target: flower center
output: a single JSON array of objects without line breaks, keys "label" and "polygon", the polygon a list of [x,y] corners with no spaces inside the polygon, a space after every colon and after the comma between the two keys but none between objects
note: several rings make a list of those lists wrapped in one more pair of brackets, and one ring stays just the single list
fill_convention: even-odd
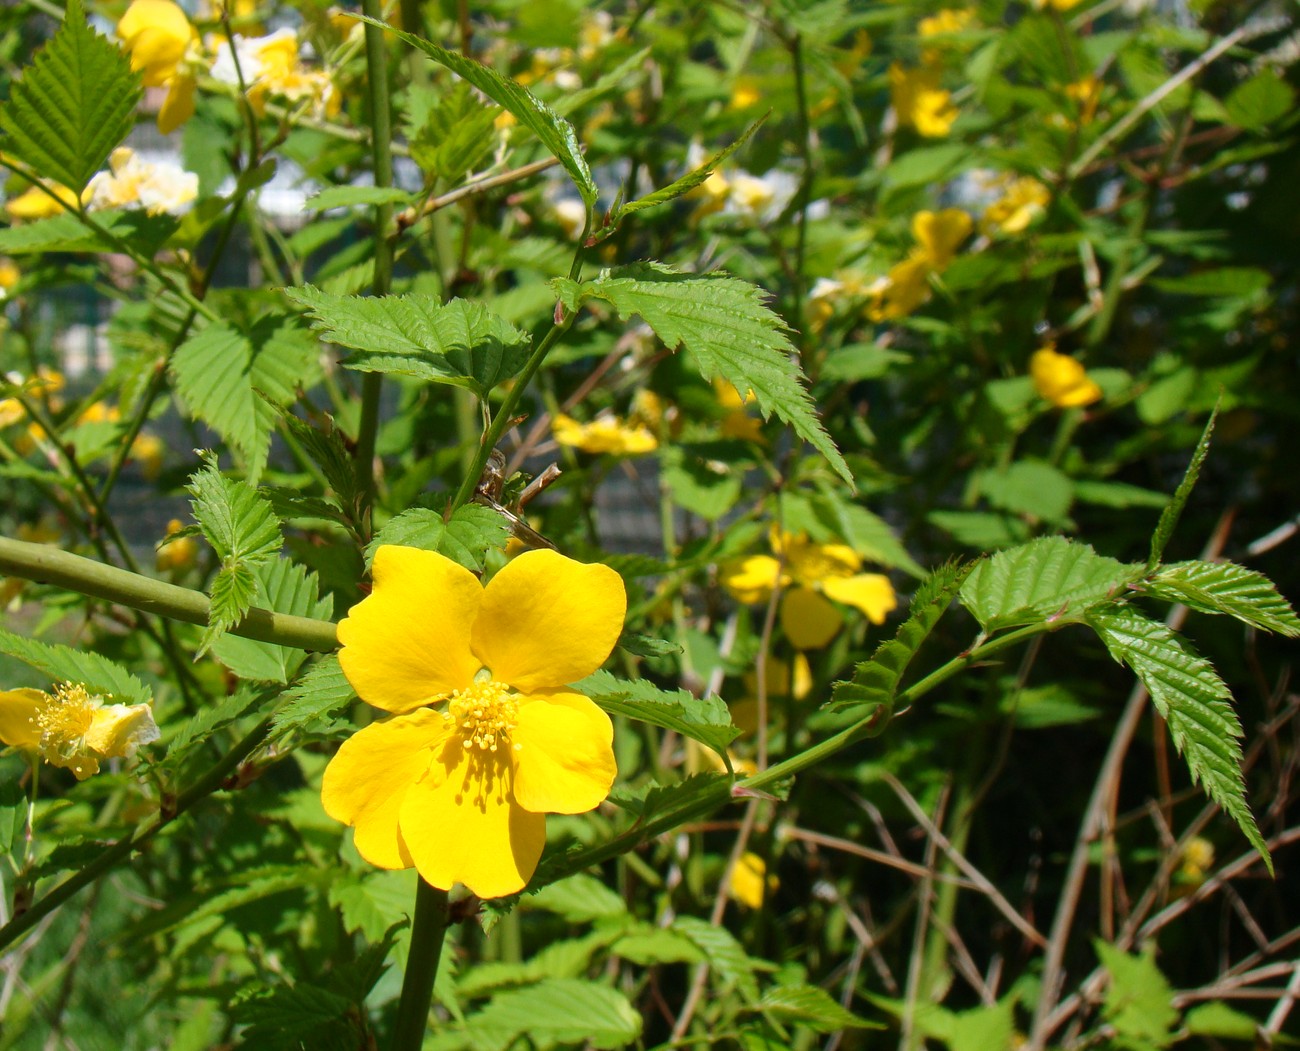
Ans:
[{"label": "flower center", "polygon": [[518,712],[517,697],[509,692],[509,687],[490,678],[477,681],[467,688],[453,692],[448,703],[448,713],[460,729],[465,745],[486,752],[497,752],[499,744],[504,744],[516,724]]},{"label": "flower center", "polygon": [[70,759],[85,752],[85,736],[92,727],[94,714],[102,705],[101,698],[90,695],[83,685],[69,683],[56,685],[48,703],[40,707],[33,719],[42,736],[38,746],[40,753]]}]

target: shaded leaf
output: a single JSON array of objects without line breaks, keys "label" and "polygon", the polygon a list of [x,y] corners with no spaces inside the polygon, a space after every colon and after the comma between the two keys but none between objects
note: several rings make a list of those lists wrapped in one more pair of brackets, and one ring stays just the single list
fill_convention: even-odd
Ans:
[{"label": "shaded leaf", "polygon": [[1189,561],[1165,565],[1146,583],[1147,590],[1156,595],[1206,613],[1226,614],[1255,627],[1293,637],[1300,635],[1300,620],[1288,602],[1279,594],[1271,581],[1262,574],[1230,562]]},{"label": "shaded leaf", "polygon": [[281,695],[281,702],[272,719],[272,734],[277,735],[307,726],[316,719],[334,712],[351,703],[356,697],[355,691],[344,675],[336,655],[331,654],[321,658],[304,673],[300,680]]},{"label": "shaded leaf", "polygon": [[151,700],[150,690],[137,678],[110,660],[94,652],[56,644],[48,644],[22,637],[0,627],[0,652],[16,659],[48,675],[53,682],[70,682],[83,684],[91,694],[98,694],[124,704],[147,703]]},{"label": "shaded leaf", "polygon": [[886,1028],[881,1024],[868,1021],[845,1009],[822,988],[810,985],[776,986],[765,992],[757,1008],[777,1021],[801,1024],[820,1032],[836,1032],[846,1028]]},{"label": "shaded leaf", "polygon": [[366,549],[367,566],[380,546],[389,545],[409,546],[439,552],[473,572],[483,572],[486,551],[504,549],[508,536],[508,527],[501,515],[487,507],[476,504],[467,504],[455,510],[447,520],[437,511],[421,508],[410,509],[393,518],[379,530]]},{"label": "shaded leaf", "polygon": [[621,680],[607,671],[599,671],[572,685],[612,715],[622,715],[675,731],[700,742],[725,757],[727,745],[741,732],[731,723],[730,711],[722,699],[715,696],[697,698],[685,690],[663,691],[644,680]]}]

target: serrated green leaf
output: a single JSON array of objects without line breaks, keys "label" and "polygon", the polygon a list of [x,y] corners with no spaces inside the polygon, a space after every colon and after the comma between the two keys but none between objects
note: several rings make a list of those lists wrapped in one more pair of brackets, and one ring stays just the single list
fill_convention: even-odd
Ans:
[{"label": "serrated green leaf", "polygon": [[149,703],[152,693],[141,681],[110,660],[92,651],[75,649],[60,644],[48,644],[25,638],[0,628],[0,652],[16,659],[49,676],[52,681],[80,683],[90,692],[123,704]]},{"label": "serrated green leaf", "polygon": [[759,999],[758,983],[755,975],[756,965],[733,935],[723,927],[715,926],[697,917],[687,915],[676,917],[670,928],[683,935],[705,954],[711,968],[717,972],[724,980],[733,983],[743,1002],[753,1006]]},{"label": "serrated green leaf", "polygon": [[766,306],[761,288],[725,274],[689,275],[656,263],[619,268],[582,283],[559,278],[552,282],[566,307],[573,310],[592,298],[608,302],[623,319],[639,315],[670,350],[685,345],[706,381],[721,377],[743,393],[751,390],[765,419],[774,413],[823,455],[846,482],[853,485],[852,473],[816,416],[782,319]]},{"label": "serrated green leaf", "polygon": [[590,206],[597,200],[598,192],[572,126],[519,84],[504,77],[480,63],[424,39],[361,16],[355,16],[362,20],[383,28],[453,72],[513,114],[519,122],[533,132],[549,152],[559,160],[571,177],[584,201]]},{"label": "serrated green leaf", "polygon": [[658,813],[688,808],[695,802],[713,796],[722,785],[730,785],[732,779],[729,775],[719,772],[701,772],[667,785],[650,782],[633,788],[625,784],[615,786],[609,797],[609,802],[635,815],[639,821],[645,821]]},{"label": "serrated green leaf", "polygon": [[343,364],[355,370],[412,376],[426,381],[467,387],[481,397],[498,384],[514,376],[526,362],[530,346],[529,337],[478,304],[456,299],[444,304],[435,297],[418,293],[384,297],[332,295],[309,285],[284,290],[290,299],[306,308],[323,338],[356,351]]},{"label": "serrated green leaf", "polygon": [[[264,989],[235,1001],[230,1008],[230,1020],[249,1027],[241,1036],[242,1045],[250,1047],[283,1048],[310,1046],[325,1051],[329,1030],[349,1029],[348,1015],[353,1008],[353,1002],[341,995],[304,982],[293,985]],[[354,1039],[343,1046],[355,1046]]]},{"label": "serrated green leaf", "polygon": [[1049,522],[1059,522],[1065,519],[1073,499],[1073,485],[1068,476],[1052,465],[1038,461],[1022,460],[1011,464],[1002,469],[991,469],[975,472],[973,481],[991,507],[1015,514],[1030,515]]},{"label": "serrated green leaf", "polygon": [[622,896],[594,877],[586,874],[577,874],[547,885],[527,899],[528,906],[555,913],[571,923],[583,923],[626,915],[628,910]]},{"label": "serrated green leaf", "polygon": [[672,963],[695,964],[705,962],[705,957],[695,944],[678,932],[658,927],[648,923],[638,923],[626,930],[609,948],[612,955],[620,957],[638,966],[647,967]]},{"label": "serrated green leaf", "polygon": [[342,207],[371,206],[383,204],[407,205],[412,201],[412,195],[407,191],[392,187],[366,186],[331,186],[308,198],[303,205],[304,210],[319,211]]},{"label": "serrated green leaf", "polygon": [[757,1006],[759,1010],[780,1022],[791,1022],[804,1025],[819,1032],[835,1032],[848,1028],[885,1028],[882,1024],[869,1021],[844,1008],[823,989],[816,986],[803,984],[773,987],[766,992]]},{"label": "serrated green leaf", "polygon": [[698,698],[684,690],[662,691],[646,680],[621,680],[607,671],[598,671],[572,686],[611,714],[622,715],[678,732],[707,746],[726,758],[726,748],[740,732],[731,722],[730,712],[724,701],[715,696]]},{"label": "serrated green leaf", "polygon": [[483,572],[486,551],[504,549],[508,536],[508,527],[504,518],[492,509],[476,504],[467,504],[455,510],[447,520],[438,512],[429,509],[417,508],[406,511],[392,519],[381,528],[366,548],[365,557],[368,566],[379,547],[386,545],[408,546],[439,552],[471,571]]},{"label": "serrated green leaf", "polygon": [[193,716],[184,722],[167,743],[166,759],[171,763],[181,760],[196,746],[210,739],[213,734],[242,717],[266,699],[266,693],[247,685],[243,686],[214,705],[203,707]]},{"label": "serrated green leaf", "polygon": [[522,1034],[537,1042],[580,1043],[600,1049],[622,1048],[638,1039],[642,1026],[641,1016],[621,993],[602,985],[574,978],[553,978],[522,988],[498,992],[483,1010],[467,1018],[465,1027],[475,1051],[485,1051],[512,1046]]},{"label": "serrated green leaf", "polygon": [[1164,565],[1147,582],[1147,590],[1160,597],[1182,603],[1201,612],[1228,615],[1255,627],[1293,637],[1300,635],[1300,619],[1268,578],[1261,574],[1231,562],[1190,561]]},{"label": "serrated green leaf", "polygon": [[[842,540],[866,560],[887,568],[900,569],[918,578],[925,577],[926,572],[907,551],[887,522],[869,510],[844,498],[841,494],[823,490],[807,500],[807,507],[816,520],[826,528],[827,535],[815,538],[825,542],[833,539]],[[792,494],[782,499],[782,507],[795,509],[803,499],[802,494]]]},{"label": "serrated green leaf", "polygon": [[273,736],[304,727],[320,717],[331,714],[356,699],[355,691],[344,675],[336,655],[331,654],[320,659],[308,669],[301,679],[281,695],[281,703],[273,716],[271,732]]},{"label": "serrated green leaf", "polygon": [[1051,620],[1061,622],[1081,621],[1089,606],[1108,600],[1112,592],[1137,577],[1137,569],[1096,553],[1090,546],[1053,535],[996,554],[977,563],[964,582],[960,594],[961,600],[977,619],[985,632]]},{"label": "serrated green leaf", "polygon": [[450,91],[443,91],[422,99],[426,104],[417,126],[413,120],[407,128],[412,157],[422,170],[443,180],[443,185],[454,185],[474,166],[492,150],[496,137],[492,134],[494,122],[501,112],[498,107],[486,105],[468,83],[461,81]]},{"label": "serrated green leaf", "polygon": [[671,183],[643,197],[625,204],[617,213],[614,224],[624,216],[669,202],[700,186],[738,150],[745,145],[767,118],[765,114],[750,125],[741,136],[710,158],[704,164]]},{"label": "serrated green leaf", "polygon": [[151,215],[142,210],[101,211],[95,214],[95,223],[115,239],[106,237],[86,226],[77,216],[68,213],[0,229],[0,252],[9,255],[39,254],[53,252],[116,253],[122,248],[116,237],[138,247],[145,255],[152,256],[175,231],[179,221],[169,214]]},{"label": "serrated green leaf", "polygon": [[1199,475],[1200,469],[1208,453],[1211,439],[1219,411],[1217,403],[1208,420],[1183,477],[1172,498],[1162,513],[1152,538],[1146,570],[1149,575],[1159,565],[1165,547],[1170,539]]},{"label": "serrated green leaf", "polygon": [[1159,1048],[1168,1046],[1175,1041],[1174,1028],[1178,1022],[1179,1012],[1175,1007],[1173,990],[1156,965],[1154,959],[1155,945],[1149,942],[1141,956],[1133,956],[1101,940],[1096,940],[1094,944],[1098,957],[1110,976],[1102,1011],[1120,1038],[1140,1041],[1143,1047]]},{"label": "serrated green leaf", "polygon": [[[276,612],[327,620],[333,616],[333,597],[319,598],[317,576],[304,566],[279,557],[252,567],[256,588],[253,604]],[[305,659],[305,651],[225,634],[212,645],[212,653],[234,673],[243,678],[286,684]]]},{"label": "serrated green leaf", "polygon": [[883,717],[876,717],[877,725],[873,727],[873,734],[883,731],[893,710],[894,699],[906,667],[956,596],[972,566],[951,564],[939,568],[918,588],[910,605],[907,619],[900,625],[894,637],[879,646],[869,661],[858,664],[852,681],[835,683],[829,706],[835,709],[875,706],[883,709]]},{"label": "serrated green leaf", "polygon": [[12,847],[23,839],[28,809],[28,796],[16,779],[0,783],[0,858],[8,854]]},{"label": "serrated green leaf", "polygon": [[0,111],[0,128],[5,133],[4,150],[39,173],[81,194],[92,176],[103,167],[111,151],[125,139],[134,125],[134,111],[143,93],[139,75],[132,73],[126,54],[88,25],[81,0],[69,0],[64,21],[49,43],[39,51],[19,79],[10,84],[8,101]]},{"label": "serrated green leaf", "polygon": [[249,481],[256,482],[265,466],[271,435],[278,415],[277,410],[294,402],[298,387],[311,387],[319,375],[319,355],[316,343],[296,319],[276,314],[259,319],[247,333],[225,324],[212,324],[185,342],[172,358],[171,370],[178,392],[191,414],[209,424],[245,458]]},{"label": "serrated green leaf", "polygon": [[1223,102],[1231,123],[1248,130],[1259,131],[1293,113],[1296,97],[1295,90],[1270,66],[1265,66],[1248,80],[1236,86]]},{"label": "serrated green leaf", "polygon": [[1149,620],[1129,606],[1109,606],[1091,609],[1086,618],[1116,660],[1130,667],[1147,689],[1159,713],[1164,718],[1178,751],[1185,757],[1194,782],[1200,782],[1209,797],[1231,817],[1263,857],[1271,873],[1272,863],[1266,844],[1246,803],[1239,742],[1243,730],[1230,703],[1231,694],[1210,663],[1196,654],[1164,624]]}]

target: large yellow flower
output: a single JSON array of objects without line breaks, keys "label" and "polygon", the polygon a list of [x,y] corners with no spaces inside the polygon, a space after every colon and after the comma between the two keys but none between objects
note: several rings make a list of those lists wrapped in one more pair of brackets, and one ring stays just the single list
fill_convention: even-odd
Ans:
[{"label": "large yellow flower", "polygon": [[171,0],[133,0],[115,29],[130,56],[132,69],[142,72],[145,87],[165,87],[167,92],[157,118],[158,129],[164,134],[170,133],[191,117],[195,110],[194,98],[197,84],[193,69],[198,59],[191,57],[198,49],[198,35],[183,9]]},{"label": "large yellow flower", "polygon": [[763,555],[750,556],[725,566],[720,575],[721,583],[740,601],[752,605],[767,602],[776,586],[786,587],[781,604],[781,623],[788,639],[798,649],[819,648],[828,644],[844,622],[835,602],[859,609],[874,624],[881,624],[898,603],[887,575],[861,572],[862,558],[846,544],[819,544],[802,535],[774,531],[770,543],[779,557]]},{"label": "large yellow flower", "polygon": [[448,889],[458,881],[482,898],[511,894],[523,888],[537,865],[545,840],[545,813],[583,813],[605,800],[615,775],[611,721],[595,703],[565,686],[594,672],[608,656],[621,631],[627,603],[622,579],[607,566],[583,564],[547,550],[526,551],[503,567],[484,588],[472,573],[438,553],[385,545],[374,556],[372,594],[353,607],[338,627],[341,667],[362,699],[393,714],[393,718],[367,726],[344,743],[325,771],[322,800],[329,815],[355,828],[355,845],[365,859],[385,869],[413,867],[433,886]]},{"label": "large yellow flower", "polygon": [[101,759],[131,756],[138,746],[158,740],[160,735],[149,704],[106,704],[101,696],[90,694],[83,685],[66,683],[55,686],[53,694],[29,688],[0,692],[0,739],[4,744],[34,752],[51,765],[71,769],[80,781],[98,772]]}]

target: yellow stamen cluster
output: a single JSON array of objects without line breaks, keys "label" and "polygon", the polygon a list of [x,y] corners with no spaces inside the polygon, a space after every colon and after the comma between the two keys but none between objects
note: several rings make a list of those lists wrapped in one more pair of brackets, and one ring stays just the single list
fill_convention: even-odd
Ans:
[{"label": "yellow stamen cluster", "polygon": [[506,685],[490,679],[474,682],[468,689],[455,691],[448,702],[448,712],[461,731],[466,746],[495,753],[515,727],[518,713],[518,701]]},{"label": "yellow stamen cluster", "polygon": [[[89,694],[83,685],[70,683],[55,685],[49,704],[42,706],[31,720],[40,732],[39,751],[45,757],[55,756],[69,760],[85,752],[85,737],[92,727],[94,713],[101,705],[100,699]],[[81,773],[81,766],[73,766],[74,772]]]}]

